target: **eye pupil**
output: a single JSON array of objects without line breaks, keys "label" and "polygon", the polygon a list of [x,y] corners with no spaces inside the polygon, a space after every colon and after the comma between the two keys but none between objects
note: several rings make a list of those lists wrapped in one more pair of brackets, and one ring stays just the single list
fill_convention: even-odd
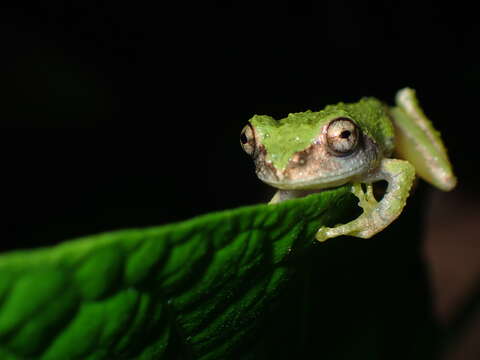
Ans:
[{"label": "eye pupil", "polygon": [[330,122],[326,130],[326,138],[329,150],[336,156],[346,156],[353,153],[357,147],[358,141],[358,133],[357,126],[351,119],[344,117],[340,117]]},{"label": "eye pupil", "polygon": [[240,140],[242,144],[246,144],[248,142],[248,138],[245,133],[244,131],[242,134],[241,132],[240,139]]},{"label": "eye pupil", "polygon": [[243,129],[240,134],[240,143],[244,151],[248,154],[252,156],[254,156],[256,147],[255,140],[255,135],[253,127],[249,124],[247,124]]}]

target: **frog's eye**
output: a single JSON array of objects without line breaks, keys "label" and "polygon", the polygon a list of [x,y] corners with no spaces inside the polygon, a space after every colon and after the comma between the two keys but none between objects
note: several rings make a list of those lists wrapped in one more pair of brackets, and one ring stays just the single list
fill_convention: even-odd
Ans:
[{"label": "frog's eye", "polygon": [[254,154],[256,145],[255,142],[255,138],[253,129],[251,125],[247,124],[242,130],[240,136],[240,142],[242,147],[247,154],[252,155]]},{"label": "frog's eye", "polygon": [[358,141],[358,130],[357,126],[354,122],[347,118],[338,118],[330,122],[327,129],[326,134],[326,138],[328,146],[334,155],[339,156],[345,156],[351,154],[356,148]]}]

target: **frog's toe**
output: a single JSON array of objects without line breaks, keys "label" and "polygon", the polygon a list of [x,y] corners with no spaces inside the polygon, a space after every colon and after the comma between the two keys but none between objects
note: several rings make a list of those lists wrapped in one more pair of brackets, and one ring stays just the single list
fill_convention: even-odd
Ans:
[{"label": "frog's toe", "polygon": [[357,220],[352,221],[352,222],[331,228],[327,227],[323,227],[318,230],[316,235],[316,239],[322,243],[328,239],[344,235],[348,236],[352,236],[362,238],[369,238],[377,232],[368,227],[366,229],[363,223],[359,224]]},{"label": "frog's toe", "polygon": [[331,228],[326,227],[322,227],[317,231],[316,236],[316,240],[323,242],[330,238],[331,237],[329,234],[329,230],[331,230]]}]

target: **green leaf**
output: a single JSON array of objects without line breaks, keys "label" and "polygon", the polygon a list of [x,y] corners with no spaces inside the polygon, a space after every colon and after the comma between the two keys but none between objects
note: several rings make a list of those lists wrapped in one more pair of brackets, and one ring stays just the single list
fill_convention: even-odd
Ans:
[{"label": "green leaf", "polygon": [[158,359],[165,358],[226,359],[252,341],[274,299],[278,296],[305,250],[311,248],[316,230],[322,225],[331,226],[343,220],[356,203],[347,186],[272,206],[264,205],[252,206],[205,215],[183,222],[152,228],[117,231],[78,239],[50,248],[7,253],[0,256],[0,359]]}]

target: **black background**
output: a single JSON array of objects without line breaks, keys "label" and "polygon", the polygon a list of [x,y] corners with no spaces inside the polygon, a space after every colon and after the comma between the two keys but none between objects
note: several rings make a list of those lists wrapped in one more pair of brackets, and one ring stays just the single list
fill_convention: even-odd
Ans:
[{"label": "black background", "polygon": [[[1,166],[0,198],[3,212],[0,250],[45,246],[71,238],[117,229],[155,225],[182,220],[199,214],[268,200],[273,191],[256,179],[250,158],[240,149],[238,135],[252,114],[268,114],[279,118],[296,111],[317,110],[330,103],[356,101],[363,96],[374,96],[392,104],[396,90],[406,86],[415,88],[426,113],[441,131],[459,179],[458,189],[430,205],[431,211],[443,207],[441,223],[429,219],[432,237],[438,239],[442,232],[460,248],[465,228],[473,240],[464,252],[474,254],[478,247],[476,232],[478,221],[478,135],[480,87],[479,18],[477,10],[466,2],[412,1],[385,2],[332,0],[307,3],[280,1],[266,5],[241,1],[197,3],[194,8],[187,4],[116,2],[41,2],[1,9],[0,16],[1,76],[0,80]],[[464,255],[453,254],[451,245],[444,251],[451,262],[446,272],[453,274],[464,264]],[[472,215],[468,223],[446,231],[445,225],[463,219],[465,211]],[[436,279],[440,290],[448,285],[441,276]],[[393,265],[404,255],[390,252]],[[455,206],[444,206],[454,196]],[[461,205],[468,198],[469,207]],[[450,284],[458,281],[452,275]]]},{"label": "black background", "polygon": [[391,103],[396,91],[405,86],[414,87],[426,112],[443,135],[459,177],[462,191],[476,197],[480,67],[478,51],[479,26],[476,11],[459,2],[369,2],[325,1],[314,4],[281,1],[260,7],[257,3],[234,2],[203,3],[192,8],[183,3],[177,9],[161,4],[81,3],[74,4],[46,2],[3,10],[1,23],[2,65],[0,120],[3,127],[1,149],[3,227],[1,249],[8,249],[56,243],[69,238],[122,228],[153,225],[185,219],[198,214],[267,200],[272,192],[256,179],[250,159],[239,147],[238,135],[247,120],[256,113],[281,117],[291,112],[320,109],[329,103],[355,101],[364,96],[374,96]]}]

